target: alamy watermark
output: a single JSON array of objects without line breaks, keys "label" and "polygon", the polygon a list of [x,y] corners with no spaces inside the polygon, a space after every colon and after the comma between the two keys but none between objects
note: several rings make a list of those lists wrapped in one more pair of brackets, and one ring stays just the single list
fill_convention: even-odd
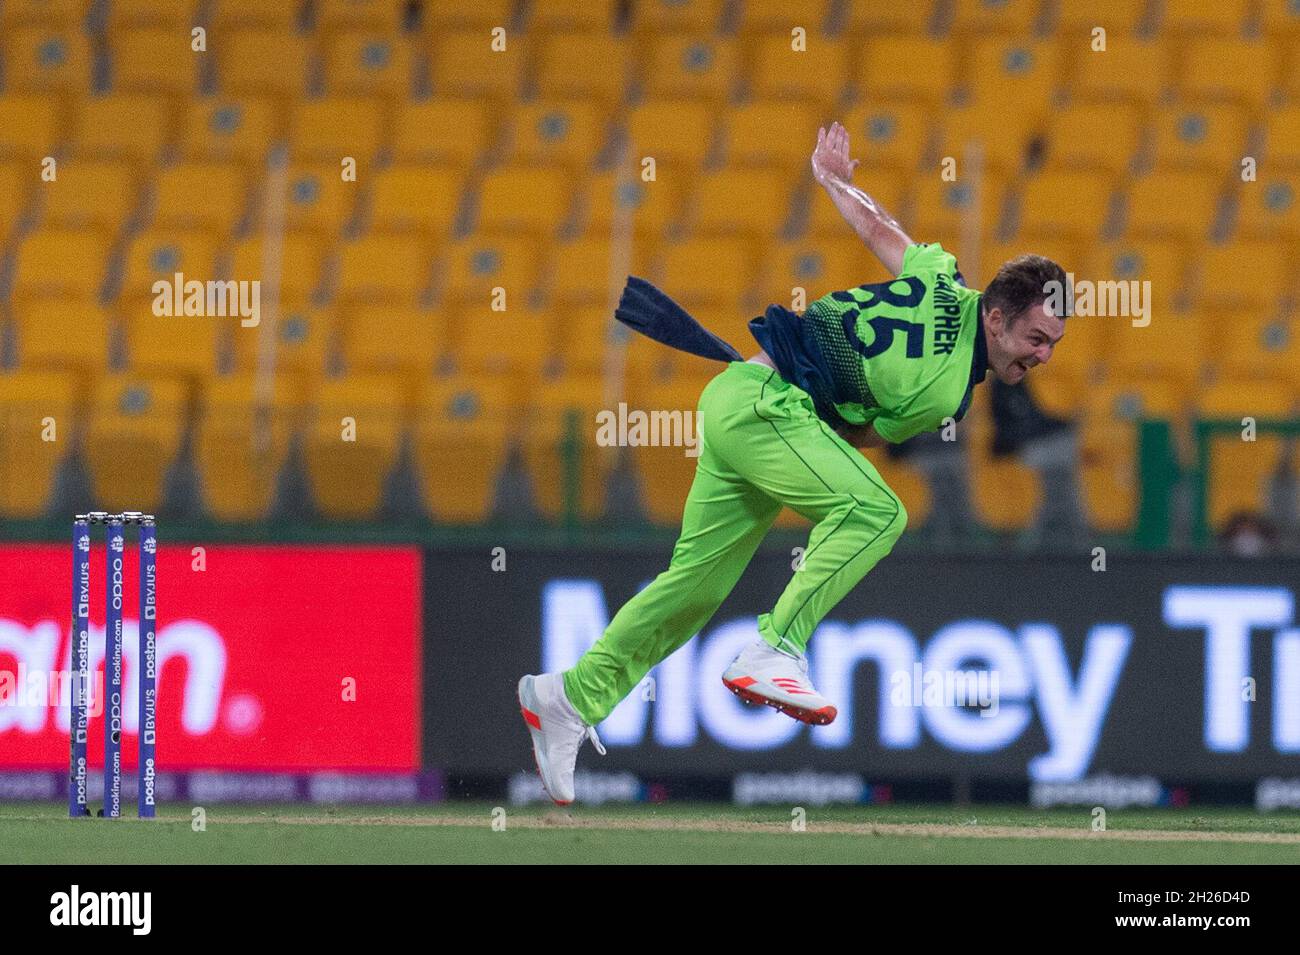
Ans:
[{"label": "alamy watermark", "polygon": [[620,401],[616,411],[602,410],[596,413],[596,443],[602,447],[682,447],[686,457],[699,457],[701,436],[698,419],[695,411],[658,409],[654,410],[629,409],[626,403]]},{"label": "alamy watermark", "polygon": [[188,280],[178,271],[171,280],[158,280],[150,287],[153,293],[152,312],[157,317],[240,317],[242,327],[256,327],[260,322],[261,280]]}]

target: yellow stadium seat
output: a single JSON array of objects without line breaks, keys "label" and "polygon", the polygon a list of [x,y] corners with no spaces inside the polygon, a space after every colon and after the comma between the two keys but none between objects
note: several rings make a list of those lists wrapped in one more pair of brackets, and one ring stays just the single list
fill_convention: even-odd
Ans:
[{"label": "yellow stadium seat", "polygon": [[1285,237],[1293,242],[1300,238],[1300,182],[1296,178],[1282,175],[1271,175],[1266,173],[1257,182],[1243,184],[1239,194],[1241,204],[1240,221],[1249,224],[1262,234]]},{"label": "yellow stadium seat", "polygon": [[[278,254],[273,256],[280,262],[279,286],[281,294],[286,300],[303,300],[317,290],[321,282],[325,250],[322,240],[315,233],[291,231],[285,233],[278,243]],[[268,257],[274,250],[265,248],[263,236],[256,235],[237,241],[232,251],[231,278],[247,281],[255,280],[267,282]]]},{"label": "yellow stadium seat", "polygon": [[93,228],[108,236],[114,234],[120,229],[135,206],[137,189],[130,167],[120,162],[83,161],[74,159],[59,163],[55,181],[41,183],[41,193],[44,197],[42,220],[45,224],[73,228]]},{"label": "yellow stadium seat", "polygon": [[762,169],[724,168],[704,175],[699,182],[694,198],[692,225],[700,235],[738,235],[760,240],[776,235],[782,228],[789,214],[789,201],[794,185],[787,174]]},{"label": "yellow stadium seat", "polygon": [[1224,105],[1198,105],[1162,109],[1154,117],[1156,163],[1166,168],[1203,169],[1219,172],[1239,170],[1246,143],[1248,119],[1239,109]]},{"label": "yellow stadium seat", "polygon": [[533,164],[566,168],[577,174],[592,164],[605,137],[606,122],[596,105],[582,101],[559,101],[547,100],[518,106],[511,118],[507,162],[516,165]]},{"label": "yellow stadium seat", "polygon": [[973,102],[1005,110],[1014,102],[1017,111],[1030,111],[1045,117],[1052,105],[1053,94],[1062,81],[1064,71],[1062,45],[1055,41],[993,36],[975,38],[968,67],[971,75],[970,94]]},{"label": "yellow stadium seat", "polygon": [[288,33],[292,33],[298,25],[303,11],[304,3],[299,0],[288,0],[278,3],[267,3],[263,0],[217,0],[211,18],[214,31],[225,31],[231,28],[255,28]]},{"label": "yellow stadium seat", "polygon": [[[1222,180],[1220,176],[1208,172],[1158,169],[1144,177],[1132,181],[1129,186],[1125,234],[1136,237],[1153,237],[1196,240],[1208,235],[1213,225],[1220,199]],[[1177,202],[1170,201],[1176,196]]]},{"label": "yellow stadium seat", "polygon": [[[721,126],[726,160],[731,167],[766,167],[784,172],[792,183],[794,174],[803,174],[816,141],[817,119],[789,100],[751,100],[728,111]],[[774,135],[774,130],[780,130],[780,135]]]},{"label": "yellow stadium seat", "polygon": [[1280,49],[1261,40],[1228,39],[1198,36],[1188,38],[1182,47],[1176,84],[1178,94],[1188,97],[1232,102],[1240,106],[1263,107],[1279,73]]},{"label": "yellow stadium seat", "polygon": [[403,103],[399,108],[395,118],[392,148],[395,160],[400,163],[445,163],[467,169],[487,150],[492,135],[493,119],[489,104],[471,99],[435,98],[428,101]]},{"label": "yellow stadium seat", "polygon": [[1132,530],[1140,495],[1138,455],[1138,423],[1143,417],[1177,422],[1182,408],[1183,397],[1156,379],[1130,382],[1104,382],[1093,385],[1081,397],[1079,478],[1081,495],[1090,526],[1100,531],[1121,532]]},{"label": "yellow stadium seat", "polygon": [[1059,30],[1069,35],[1090,37],[1092,29],[1102,27],[1107,31],[1108,37],[1125,35],[1135,32],[1142,23],[1149,5],[1148,0],[1091,0],[1086,4],[1060,3],[1057,14]]},{"label": "yellow stadium seat", "polygon": [[1090,47],[1077,52],[1073,61],[1072,80],[1068,85],[1073,96],[1095,100],[1130,102],[1139,105],[1153,105],[1170,82],[1171,46],[1159,41],[1142,40],[1126,35],[1108,34],[1105,51],[1093,51]]},{"label": "yellow stadium seat", "polygon": [[854,3],[846,5],[845,31],[867,39],[884,34],[919,34],[926,31],[932,22],[937,4],[931,0],[919,0],[913,3],[902,4]]},{"label": "yellow stadium seat", "polygon": [[[633,333],[614,319],[613,308],[606,304],[586,304],[558,308],[557,313],[560,317],[558,330],[559,346],[558,350],[559,370],[567,375],[581,377],[597,377],[603,374],[607,357],[621,363],[626,354],[626,344],[632,340]],[[611,346],[616,350],[610,354]]]},{"label": "yellow stadium seat", "polygon": [[139,27],[163,27],[188,34],[190,29],[197,21],[201,0],[115,0],[108,6],[107,23],[109,34],[115,34],[120,30]]},{"label": "yellow stadium seat", "polygon": [[317,0],[314,11],[316,29],[328,32],[361,28],[392,34],[398,33],[402,26],[402,4],[396,4],[383,0]]},{"label": "yellow stadium seat", "polygon": [[415,237],[402,235],[371,235],[342,243],[339,254],[337,293],[341,302],[380,302],[398,305],[412,305],[429,283],[432,260],[424,242]]},{"label": "yellow stadium seat", "polygon": [[490,32],[474,29],[435,35],[431,42],[431,81],[434,94],[470,97],[484,97],[502,103],[513,102],[518,98],[527,61],[528,37],[518,34],[506,35],[504,47]]},{"label": "yellow stadium seat", "polygon": [[109,245],[102,235],[93,231],[65,229],[42,229],[28,235],[17,247],[17,263],[14,268],[13,296],[20,299],[32,295],[63,295],[83,299],[92,299],[98,296],[105,278]]},{"label": "yellow stadium seat", "polygon": [[[1044,135],[1047,123],[1046,112],[1032,106],[1022,110],[1008,110],[1005,103],[988,102],[942,112],[939,130],[938,155],[943,158],[951,157],[957,161],[957,175],[959,182],[975,160],[973,149],[978,149],[985,170],[1005,176],[1019,175],[1026,163],[1031,144]],[[939,178],[931,174],[928,178]]]},{"label": "yellow stadium seat", "polygon": [[[631,54],[627,39],[605,33],[567,33],[538,38],[539,49],[535,80],[539,95],[549,98],[581,98],[590,100],[607,112],[622,102],[628,83]],[[590,69],[592,63],[601,63],[601,70]]]},{"label": "yellow stadium seat", "polygon": [[726,0],[647,0],[635,5],[633,27],[638,33],[657,34],[672,32],[690,32],[704,34],[716,31],[720,26]]},{"label": "yellow stadium seat", "polygon": [[157,513],[162,502],[164,479],[178,453],[183,433],[187,399],[185,386],[176,380],[130,373],[109,376],[99,381],[92,395],[90,417],[84,441],[85,458],[89,468],[96,506],[115,511],[133,508]]},{"label": "yellow stadium seat", "polygon": [[449,29],[507,27],[513,26],[516,5],[515,0],[477,0],[472,4],[434,4],[424,6],[424,29],[436,33],[445,32]]},{"label": "yellow stadium seat", "polygon": [[984,526],[996,532],[1007,533],[1026,530],[1032,525],[1042,505],[1043,491],[1041,482],[1036,472],[1014,456],[996,457],[985,454],[973,457],[971,469],[973,508],[976,519]]},{"label": "yellow stadium seat", "polygon": [[982,239],[979,251],[979,262],[969,253],[959,260],[963,275],[971,287],[980,288],[986,286],[1003,264],[1023,254],[1035,254],[1043,256],[1057,263],[1068,273],[1073,272],[1078,277],[1093,277],[1082,275],[1087,262],[1082,250],[1088,246],[1072,239],[1029,234],[1023,234],[1012,240],[996,241],[986,237]]},{"label": "yellow stadium seat", "polygon": [[282,380],[276,380],[265,397],[259,393],[259,384],[253,375],[213,377],[202,389],[195,426],[194,454],[200,482],[200,496],[209,515],[221,521],[250,521],[265,518],[272,504],[280,471],[285,463],[299,413]]},{"label": "yellow stadium seat", "polygon": [[120,308],[125,332],[128,367],[139,373],[160,375],[194,384],[217,373],[220,367],[220,357],[235,329],[240,328],[240,317],[161,315],[154,314],[154,298],[146,296],[124,299]]},{"label": "yellow stadium seat", "polygon": [[405,425],[405,413],[393,400],[401,389],[392,377],[355,375],[344,378],[324,380],[317,388],[314,413],[305,431],[304,458],[314,500],[324,515],[331,519],[361,519],[374,516],[379,510],[386,481],[395,464]]},{"label": "yellow stadium seat", "polygon": [[451,243],[447,248],[447,260],[444,279],[444,294],[448,300],[487,303],[496,288],[505,289],[508,308],[522,301],[537,284],[541,257],[545,244],[525,236],[503,232],[499,233],[476,233]]},{"label": "yellow stadium seat", "polygon": [[608,235],[616,221],[626,220],[641,239],[658,236],[670,225],[679,221],[682,215],[685,192],[695,174],[676,168],[671,176],[658,175],[655,181],[647,182],[640,179],[639,166],[598,172],[588,177],[580,199],[581,219],[585,233]]},{"label": "yellow stadium seat", "polygon": [[827,110],[838,105],[844,96],[849,78],[849,44],[844,39],[832,39],[811,32],[806,36],[806,49],[794,50],[790,33],[758,36],[749,42],[748,55],[751,59],[749,80],[753,94],[768,98],[795,99]]},{"label": "yellow stadium seat", "polygon": [[1215,341],[1218,370],[1226,377],[1238,380],[1258,379],[1292,383],[1300,381],[1300,319],[1277,315],[1272,311],[1250,307],[1238,309],[1207,308],[1201,311],[1200,319],[1203,332],[1208,332]]},{"label": "yellow stadium seat", "polygon": [[457,309],[452,318],[453,359],[456,368],[460,373],[481,374],[509,374],[522,381],[535,380],[545,370],[558,349],[559,338],[556,320],[550,311],[517,306],[500,313],[482,305],[468,305]]},{"label": "yellow stadium seat", "polygon": [[1023,32],[1035,26],[1041,14],[1041,0],[955,0],[950,30],[957,35],[976,35],[1002,32],[1007,33]]},{"label": "yellow stadium seat", "polygon": [[1266,138],[1265,155],[1269,163],[1288,168],[1293,172],[1300,167],[1300,102],[1295,102],[1269,112],[1265,117]]},{"label": "yellow stadium seat", "polygon": [[307,79],[309,52],[306,40],[291,33],[276,29],[232,31],[228,33],[215,32],[210,50],[215,54],[220,78],[220,90],[226,95],[268,96],[280,99],[300,99],[305,96]]},{"label": "yellow stadium seat", "polygon": [[162,281],[172,286],[175,274],[179,273],[185,276],[185,280],[207,281],[216,277],[216,263],[219,244],[216,236],[208,232],[179,230],[170,228],[154,228],[138,234],[130,239],[125,254],[124,269],[121,289],[124,297],[133,298],[149,295],[155,282]]},{"label": "yellow stadium seat", "polygon": [[548,2],[532,5],[527,27],[545,32],[554,32],[584,30],[608,30],[613,27],[618,13],[618,3],[614,0],[548,0]]},{"label": "yellow stadium seat", "polygon": [[763,304],[776,303],[788,308],[794,308],[793,296],[796,288],[803,290],[803,307],[829,292],[893,278],[856,237],[829,238],[815,237],[769,244],[767,248],[760,276],[759,299]]},{"label": "yellow stadium seat", "polygon": [[810,34],[824,32],[832,9],[832,0],[808,0],[794,5],[784,0],[747,0],[741,7],[737,29],[743,34],[788,32],[797,27],[802,27]]},{"label": "yellow stadium seat", "polygon": [[967,217],[977,216],[981,234],[997,226],[1001,219],[1006,190],[1005,178],[1000,174],[990,169],[979,188],[959,177],[956,182],[943,182],[938,175],[926,176],[917,181],[911,220],[905,226],[916,241],[942,242],[946,247],[953,247],[967,228]]},{"label": "yellow stadium seat", "polygon": [[[51,496],[57,474],[73,444],[77,418],[77,395],[74,375],[45,371],[0,372],[0,514],[7,518],[33,518],[43,515],[51,503]],[[48,440],[51,423],[57,440]]]},{"label": "yellow stadium seat", "polygon": [[568,496],[572,493],[575,516],[589,520],[597,519],[604,511],[607,480],[617,457],[617,448],[599,445],[597,441],[597,413],[606,409],[600,378],[565,378],[554,382],[543,382],[530,393],[526,422],[520,433],[525,468],[530,478],[535,504],[544,517],[554,520],[566,517]]},{"label": "yellow stadium seat", "polygon": [[446,312],[422,310],[411,306],[359,305],[345,308],[341,340],[343,361],[349,372],[396,374],[411,387],[409,394],[414,396],[414,385],[431,374],[450,345],[450,320]]},{"label": "yellow stadium seat", "polygon": [[[844,124],[849,132],[852,152],[866,157],[865,161],[875,165],[885,165],[907,170],[916,169],[933,150],[934,124],[929,108],[922,103],[866,103],[855,108],[845,115]],[[809,158],[813,147],[806,145],[803,151],[805,160]]]},{"label": "yellow stadium seat", "polygon": [[1262,22],[1266,31],[1283,37],[1300,35],[1300,10],[1297,10],[1292,0],[1262,0],[1261,9]]},{"label": "yellow stadium seat", "polygon": [[183,162],[165,168],[160,172],[154,194],[152,221],[156,227],[203,229],[223,237],[231,235],[246,216],[248,204],[248,180],[241,166],[227,162]]},{"label": "yellow stadium seat", "polygon": [[233,99],[222,97],[210,97],[189,103],[182,124],[180,151],[184,157],[195,160],[234,161],[250,167],[262,167],[267,151],[278,133],[275,108],[269,101],[256,99]]},{"label": "yellow stadium seat", "polygon": [[674,299],[685,306],[704,305],[733,305],[753,280],[754,266],[750,243],[740,239],[701,238],[670,244],[663,248],[660,276],[664,290]]},{"label": "yellow stadium seat", "polygon": [[290,149],[295,158],[337,162],[346,157],[354,158],[360,172],[365,172],[379,150],[384,134],[384,115],[380,101],[367,97],[330,97],[298,103],[291,116],[289,133]]},{"label": "yellow stadium seat", "polygon": [[[334,308],[314,304],[298,295],[281,300],[272,326],[272,318],[263,307],[262,324],[247,328],[237,325],[231,328],[235,370],[243,375],[258,372],[264,347],[268,348],[267,358],[275,372],[278,382],[309,387],[325,373],[337,336],[336,314]],[[269,332],[274,340],[266,343],[263,336]]]},{"label": "yellow stadium seat", "polygon": [[1142,113],[1136,105],[1124,102],[1075,103],[1053,110],[1049,119],[1046,136],[1047,160],[1050,167],[1058,169],[1101,169],[1113,174],[1127,174],[1138,148],[1142,131]]},{"label": "yellow stadium seat", "polygon": [[453,168],[406,165],[387,168],[375,174],[369,217],[372,228],[387,232],[415,231],[428,239],[441,241],[449,235],[454,224],[463,193],[465,178],[462,172]]},{"label": "yellow stadium seat", "polygon": [[74,121],[72,145],[78,155],[95,160],[115,159],[130,162],[138,166],[150,166],[156,163],[159,153],[172,136],[168,105],[160,98],[146,95],[121,94],[80,100]]},{"label": "yellow stadium seat", "polygon": [[1072,237],[1091,242],[1098,239],[1109,217],[1116,183],[1110,174],[1084,171],[1045,171],[1027,179],[1021,197],[1020,229],[1025,234]]},{"label": "yellow stadium seat", "polygon": [[[1185,244],[1174,241],[1147,240],[1143,241],[1119,240],[1094,246],[1089,253],[1085,277],[1094,281],[1149,282],[1155,312],[1153,318],[1181,299],[1188,283],[1189,250]],[[1084,273],[1085,269],[1075,268],[1076,273]]]},{"label": "yellow stadium seat", "polygon": [[36,94],[8,94],[0,95],[0,156],[27,159],[49,157],[64,136],[60,126],[58,104],[50,98]]},{"label": "yellow stadium seat", "polygon": [[548,292],[555,301],[567,305],[584,305],[607,304],[610,298],[611,245],[608,235],[599,234],[555,244],[551,248],[551,264],[548,276]]},{"label": "yellow stadium seat", "polygon": [[510,396],[510,383],[491,376],[459,376],[432,381],[421,395],[417,409],[413,446],[416,467],[429,511],[436,521],[454,523],[482,522],[489,516],[493,505],[497,482],[504,466],[518,416],[516,407]]},{"label": "yellow stadium seat", "polygon": [[627,397],[629,417],[636,412],[647,422],[643,440],[654,443],[629,447],[629,456],[638,481],[641,502],[651,522],[664,525],[680,525],[684,502],[694,480],[699,453],[699,430],[697,406],[701,388],[692,380],[674,381],[633,385]]},{"label": "yellow stadium seat", "polygon": [[31,91],[67,93],[85,92],[91,88],[91,51],[88,37],[74,28],[61,29],[45,26],[18,27],[0,37],[0,48],[4,53],[6,90],[12,92],[27,92]]},{"label": "yellow stadium seat", "polygon": [[1260,311],[1270,311],[1295,284],[1296,273],[1290,259],[1293,246],[1283,240],[1242,238],[1232,242],[1205,246],[1197,264],[1196,301],[1205,307],[1229,309],[1239,307],[1252,307]]},{"label": "yellow stadium seat", "polygon": [[1149,325],[1136,327],[1122,318],[1109,320],[1109,340],[1106,363],[1108,374],[1118,381],[1133,381],[1143,379],[1162,380],[1181,395],[1190,395],[1200,384],[1211,356],[1204,347],[1200,325],[1195,316],[1184,313],[1168,312],[1154,315]]},{"label": "yellow stadium seat", "polygon": [[493,171],[484,177],[479,190],[476,227],[480,229],[520,230],[540,235],[551,235],[569,214],[572,192],[571,178],[561,170],[546,167],[510,166]]},{"label": "yellow stadium seat", "polygon": [[656,182],[671,176],[681,179],[700,166],[712,147],[716,122],[715,110],[706,102],[694,100],[668,99],[646,102],[632,110],[626,119],[631,159],[639,165],[645,157],[653,157],[656,163]]},{"label": "yellow stadium seat", "polygon": [[77,29],[81,29],[85,24],[92,0],[10,0],[0,7],[0,31],[7,32],[12,28],[28,25]]},{"label": "yellow stadium seat", "polygon": [[26,369],[77,371],[83,383],[108,366],[111,321],[108,312],[92,299],[34,297],[15,304],[13,311],[19,367]]},{"label": "yellow stadium seat", "polygon": [[34,178],[27,167],[17,162],[1,162],[0,167],[0,247],[5,246],[12,231],[22,220],[29,205]]},{"label": "yellow stadium seat", "polygon": [[389,101],[406,100],[412,91],[415,75],[415,55],[409,43],[384,30],[368,29],[342,32],[328,39],[325,61],[326,86],[334,94],[359,94],[381,97]]},{"label": "yellow stadium seat", "polygon": [[[891,167],[859,167],[854,176],[856,184],[871,196],[878,206],[893,216],[902,216],[908,184],[915,178],[902,169]],[[819,188],[810,193],[808,231],[816,236],[841,237],[854,234],[839,212],[832,200]]]},{"label": "yellow stadium seat", "polygon": [[193,96],[197,86],[199,73],[207,53],[193,50],[189,29],[161,26],[125,30],[113,36],[110,42],[113,87],[117,92],[130,93],[170,94],[177,97]]},{"label": "yellow stadium seat", "polygon": [[[1269,382],[1225,380],[1207,389],[1197,397],[1197,413],[1200,420],[1224,420],[1236,422],[1238,428],[1209,438],[1208,499],[1209,525],[1217,531],[1233,515],[1242,511],[1269,513],[1269,481],[1279,470],[1287,440],[1257,425],[1265,420],[1294,421],[1294,403],[1288,389]],[[1247,416],[1255,420],[1257,429],[1253,440],[1243,440],[1244,420]]]},{"label": "yellow stadium seat", "polygon": [[290,165],[286,179],[287,197],[285,205],[285,223],[289,229],[310,230],[326,234],[335,234],[348,223],[354,214],[359,186],[357,181],[343,181],[342,168],[338,163],[316,163],[296,162]]},{"label": "yellow stadium seat", "polygon": [[698,98],[720,102],[731,99],[740,75],[740,51],[736,40],[694,35],[670,35],[655,39],[652,43],[641,79],[647,94],[655,98]]},{"label": "yellow stadium seat", "polygon": [[936,107],[946,103],[957,84],[957,50],[955,45],[947,41],[922,36],[869,34],[865,38],[865,53],[856,59],[855,76],[859,98],[866,104],[878,107],[898,101],[919,101]]},{"label": "yellow stadium seat", "polygon": [[1193,0],[1193,2],[1177,2],[1165,4],[1164,15],[1160,24],[1162,29],[1170,32],[1205,35],[1210,34],[1234,36],[1240,33],[1252,15],[1253,0],[1215,0],[1208,2]]}]

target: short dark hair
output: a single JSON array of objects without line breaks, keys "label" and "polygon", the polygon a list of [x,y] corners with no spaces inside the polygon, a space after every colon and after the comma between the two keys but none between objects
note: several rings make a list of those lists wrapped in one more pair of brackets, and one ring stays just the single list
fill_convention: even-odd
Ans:
[{"label": "short dark hair", "polygon": [[[1006,317],[1007,323],[1011,324],[1028,311],[1046,301],[1052,295],[1052,288],[1059,290],[1058,294],[1064,294],[1067,281],[1066,273],[1057,263],[1045,257],[1034,254],[1023,254],[1004,263],[983,292],[984,313],[1000,308]],[[1054,287],[1048,283],[1057,283]]]}]

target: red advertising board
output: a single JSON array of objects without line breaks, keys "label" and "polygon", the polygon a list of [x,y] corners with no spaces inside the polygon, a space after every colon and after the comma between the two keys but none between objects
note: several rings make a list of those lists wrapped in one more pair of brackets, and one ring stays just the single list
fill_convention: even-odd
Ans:
[{"label": "red advertising board", "polygon": [[[157,753],[161,769],[412,771],[420,767],[421,555],[416,548],[245,546],[160,546],[157,557],[159,693]],[[0,769],[66,769],[68,762],[67,676],[72,607],[72,545],[0,545]],[[124,765],[135,766],[137,718],[138,601],[135,535],[128,533],[124,641]],[[98,690],[102,685],[104,644],[104,555],[102,539],[96,539],[91,558],[91,607],[92,715],[88,750],[92,766],[103,764],[103,722]]]}]

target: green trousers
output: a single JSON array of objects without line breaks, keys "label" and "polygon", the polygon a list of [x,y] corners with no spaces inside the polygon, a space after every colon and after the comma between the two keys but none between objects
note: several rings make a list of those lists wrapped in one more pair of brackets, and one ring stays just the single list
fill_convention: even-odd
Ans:
[{"label": "green trousers", "polygon": [[699,632],[731,591],[784,504],[815,523],[806,550],[772,611],[758,616],[758,632],[771,646],[801,654],[819,622],[892,547],[906,525],[905,507],[869,461],[816,415],[811,397],[764,365],[734,361],[704,388],[697,408],[702,447],[669,567],[618,611],[598,642],[564,676],[565,695],[588,724],[599,724],[651,669]]}]

